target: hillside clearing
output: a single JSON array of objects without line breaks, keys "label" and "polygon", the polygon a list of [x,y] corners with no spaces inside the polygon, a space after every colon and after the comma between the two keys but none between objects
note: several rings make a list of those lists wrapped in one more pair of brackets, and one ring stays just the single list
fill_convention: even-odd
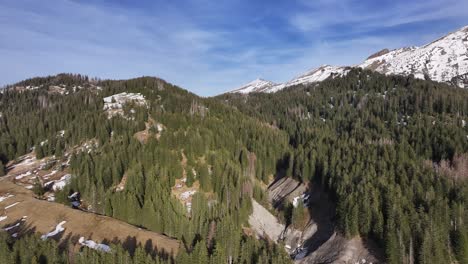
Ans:
[{"label": "hillside clearing", "polygon": [[[18,233],[20,236],[27,233],[34,232],[42,234],[49,234],[52,229],[56,227],[58,223],[63,223],[64,230],[53,235],[56,238],[63,241],[68,240],[75,246],[80,246],[78,239],[81,237],[104,244],[116,243],[120,243],[128,250],[133,251],[136,245],[140,245],[154,250],[163,251],[171,255],[175,255],[179,249],[180,243],[176,240],[157,233],[141,229],[121,221],[108,217],[73,209],[61,204],[40,200],[33,198],[32,192],[4,179],[0,179],[0,196],[10,195],[14,195],[7,200],[0,203],[0,210],[3,220],[1,226],[7,231],[12,234]],[[17,204],[13,207],[7,208],[11,204]]]}]

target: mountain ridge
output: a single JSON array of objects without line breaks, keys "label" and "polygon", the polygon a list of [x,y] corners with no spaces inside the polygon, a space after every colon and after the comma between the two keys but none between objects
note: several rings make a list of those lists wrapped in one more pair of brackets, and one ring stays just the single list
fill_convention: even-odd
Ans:
[{"label": "mountain ridge", "polygon": [[226,93],[240,93],[247,94],[253,92],[261,92],[272,93],[296,85],[320,82],[330,77],[346,75],[350,68],[358,67],[375,71],[388,75],[394,74],[407,76],[412,74],[415,78],[422,79],[429,79],[434,81],[450,83],[461,88],[468,88],[467,73],[468,75],[468,25],[461,28],[431,42],[421,46],[412,46],[394,49],[385,48],[377,52],[372,54],[366,59],[362,63],[350,66],[341,66],[323,65],[299,75],[291,80],[284,83],[276,84],[270,81],[265,80],[260,89],[249,83]]}]

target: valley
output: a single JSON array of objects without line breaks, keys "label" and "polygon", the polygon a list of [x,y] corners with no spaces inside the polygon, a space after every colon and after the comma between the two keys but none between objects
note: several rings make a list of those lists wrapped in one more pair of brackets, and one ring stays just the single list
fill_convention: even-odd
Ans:
[{"label": "valley", "polygon": [[194,263],[263,264],[304,263],[371,264],[382,263],[397,264],[468,263],[468,125],[468,90],[462,88],[466,78],[467,26],[426,45],[393,50],[385,49],[369,57],[364,63],[348,67],[323,65],[280,85],[260,78],[231,92],[212,97],[203,97],[157,77],[141,77],[130,79],[102,79],[67,73],[28,79],[5,86],[0,94],[0,263],[83,264],[91,263],[148,264],[190,264]]}]

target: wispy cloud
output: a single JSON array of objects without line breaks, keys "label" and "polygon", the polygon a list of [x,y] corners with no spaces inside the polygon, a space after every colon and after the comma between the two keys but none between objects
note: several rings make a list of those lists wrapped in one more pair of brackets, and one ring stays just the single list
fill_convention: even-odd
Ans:
[{"label": "wispy cloud", "polygon": [[[50,0],[43,2],[31,0],[0,1],[0,85],[15,82],[28,77],[65,72],[77,72],[105,78],[127,78],[144,75],[158,76],[202,95],[213,95],[235,87],[254,78],[260,77],[279,82],[288,80],[303,71],[322,64],[355,64],[374,51],[383,48],[419,44],[467,22],[468,12],[467,1],[444,0],[414,1],[385,2],[344,0],[288,1],[220,1],[198,0],[174,1],[122,1],[116,2],[105,0]],[[424,21],[425,27],[419,26]]]},{"label": "wispy cloud", "polygon": [[402,1],[398,0],[389,2],[385,1],[376,1],[377,7],[365,1],[347,0],[340,1],[334,0],[328,1],[321,0],[317,1],[303,1],[304,9],[300,12],[293,14],[290,18],[291,25],[304,32],[317,31],[323,31],[323,28],[344,25],[350,30],[354,32],[359,32],[388,27],[394,27],[413,23],[455,18],[465,18],[468,13],[468,1],[462,0],[447,0],[443,1],[437,0],[428,0]]}]

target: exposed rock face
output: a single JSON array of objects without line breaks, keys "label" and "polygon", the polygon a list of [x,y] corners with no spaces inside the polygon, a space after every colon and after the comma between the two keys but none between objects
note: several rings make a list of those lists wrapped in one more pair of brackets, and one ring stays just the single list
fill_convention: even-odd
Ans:
[{"label": "exposed rock face", "polygon": [[379,250],[370,242],[364,241],[358,237],[351,239],[347,239],[335,230],[334,220],[335,210],[334,206],[326,193],[317,186],[308,186],[290,178],[283,178],[276,181],[269,186],[268,191],[270,200],[274,207],[279,207],[286,201],[292,202],[299,197],[307,196],[309,198],[303,202],[307,204],[311,218],[303,230],[298,230],[290,226],[286,226],[280,222],[272,213],[254,200],[253,201],[253,212],[249,219],[249,222],[252,228],[256,233],[258,237],[266,237],[275,242],[283,242],[287,251],[296,263],[354,263],[359,261],[361,264],[363,259],[368,263],[378,263]]},{"label": "exposed rock face", "polygon": [[466,74],[459,75],[452,78],[451,82],[452,84],[462,88],[468,88],[468,73],[464,73]]},{"label": "exposed rock face", "polygon": [[273,215],[266,209],[264,207],[254,200],[252,200],[253,211],[252,215],[250,215],[249,219],[249,223],[256,232],[258,236],[262,237],[267,236],[271,240],[276,242],[280,240],[282,234],[285,228],[283,224],[279,223],[278,219]]},{"label": "exposed rock face", "polygon": [[303,184],[300,183],[292,178],[284,177],[272,183],[268,188],[268,192],[269,198],[275,208],[276,205],[282,202],[286,199],[292,202],[294,197],[296,197],[302,194],[306,191],[307,187]]},{"label": "exposed rock face", "polygon": [[390,53],[390,50],[386,48],[384,49],[383,49],[369,56],[367,59],[370,59],[381,56],[388,53],[389,51]]}]

